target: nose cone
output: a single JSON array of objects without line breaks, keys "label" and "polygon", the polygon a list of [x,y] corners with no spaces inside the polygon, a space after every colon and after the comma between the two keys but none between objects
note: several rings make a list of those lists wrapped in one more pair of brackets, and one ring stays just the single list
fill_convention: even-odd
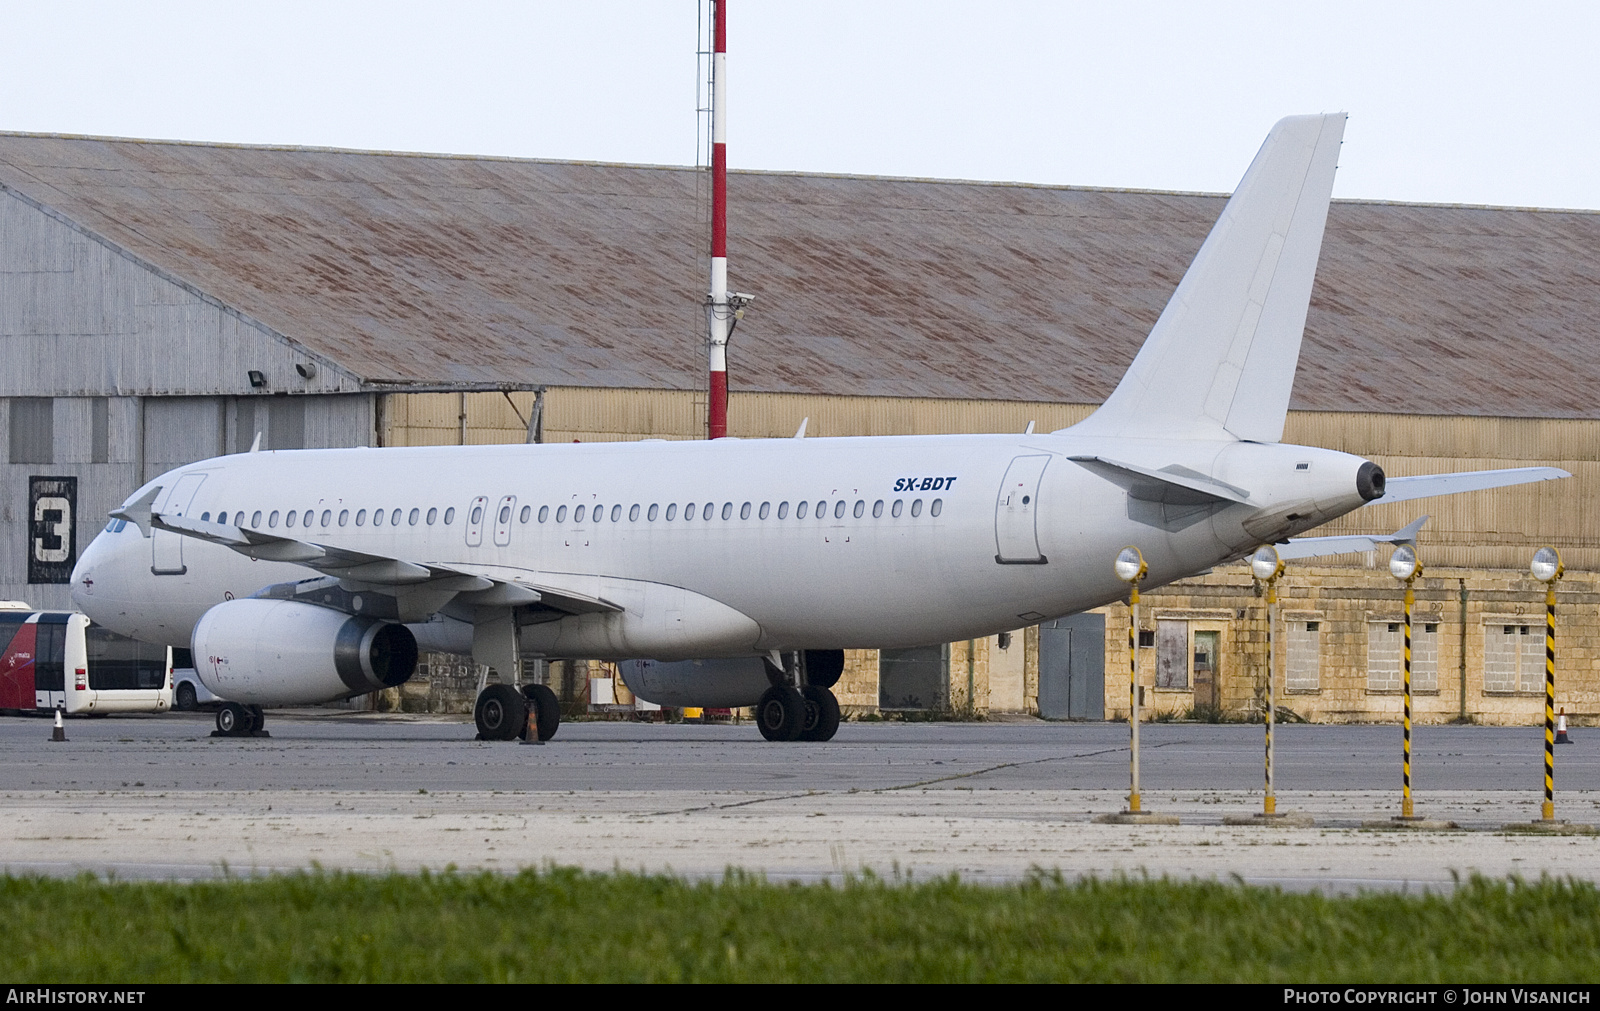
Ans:
[{"label": "nose cone", "polygon": [[114,533],[108,530],[98,534],[80,556],[71,577],[70,595],[76,608],[98,622],[104,623],[99,613],[108,601],[124,595],[116,577],[118,556],[128,550],[125,533]]},{"label": "nose cone", "polygon": [[1380,498],[1385,494],[1386,478],[1384,472],[1380,466],[1368,460],[1360,466],[1356,478],[1356,491],[1364,501],[1370,502]]}]

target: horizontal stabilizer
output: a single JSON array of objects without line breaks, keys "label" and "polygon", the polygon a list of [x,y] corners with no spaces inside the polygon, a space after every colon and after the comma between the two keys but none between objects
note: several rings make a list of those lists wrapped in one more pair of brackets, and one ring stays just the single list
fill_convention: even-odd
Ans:
[{"label": "horizontal stabilizer", "polygon": [[1567,478],[1570,473],[1556,467],[1533,467],[1406,477],[1388,477],[1384,495],[1374,502],[1384,504],[1406,501],[1440,495],[1446,495]]},{"label": "horizontal stabilizer", "polygon": [[1155,470],[1098,456],[1069,456],[1073,461],[1128,490],[1131,497],[1140,500],[1176,505],[1197,505],[1221,502],[1244,503],[1249,500],[1249,492],[1177,465]]},{"label": "horizontal stabilizer", "polygon": [[1279,557],[1284,560],[1293,560],[1375,550],[1379,544],[1415,543],[1416,536],[1430,516],[1424,515],[1393,534],[1387,535],[1360,535],[1296,538],[1277,546]]}]

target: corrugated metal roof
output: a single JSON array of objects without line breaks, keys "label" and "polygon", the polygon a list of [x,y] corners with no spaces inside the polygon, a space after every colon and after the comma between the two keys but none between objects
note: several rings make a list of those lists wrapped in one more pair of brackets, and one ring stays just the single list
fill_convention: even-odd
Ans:
[{"label": "corrugated metal roof", "polygon": [[[707,182],[691,169],[0,134],[0,181],[375,383],[499,383],[692,389],[704,386],[702,344]],[[731,285],[759,296],[732,342],[732,387],[756,391],[1099,402],[1114,386],[1222,207],[1221,196],[736,171],[729,180]],[[1292,406],[1297,409],[1552,417],[1600,417],[1600,215],[1582,212],[1341,202],[1333,206]]]}]

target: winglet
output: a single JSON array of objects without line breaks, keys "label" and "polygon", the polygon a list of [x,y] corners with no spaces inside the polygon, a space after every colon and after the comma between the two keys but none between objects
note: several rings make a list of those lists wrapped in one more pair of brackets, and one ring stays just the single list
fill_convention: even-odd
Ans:
[{"label": "winglet", "polygon": [[162,486],[153,486],[144,494],[109,512],[109,517],[134,523],[140,530],[143,537],[149,538],[152,532],[151,521],[153,503],[163,489]]},{"label": "winglet", "polygon": [[260,452],[262,437],[262,432],[258,430],[256,433],[249,451],[251,453],[256,453]]},{"label": "winglet", "polygon": [[809,420],[809,416],[806,416],[801,422],[793,438],[796,439],[803,439],[805,436]]}]

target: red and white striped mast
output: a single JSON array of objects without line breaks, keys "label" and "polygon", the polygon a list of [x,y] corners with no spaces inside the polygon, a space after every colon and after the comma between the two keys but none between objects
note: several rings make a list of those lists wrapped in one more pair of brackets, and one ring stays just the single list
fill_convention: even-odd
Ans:
[{"label": "red and white striped mast", "polygon": [[709,368],[708,439],[718,439],[727,436],[727,412],[728,396],[726,352],[731,328],[733,309],[730,305],[727,278],[726,225],[726,0],[712,0],[713,23],[711,119],[712,227],[707,349]]}]

